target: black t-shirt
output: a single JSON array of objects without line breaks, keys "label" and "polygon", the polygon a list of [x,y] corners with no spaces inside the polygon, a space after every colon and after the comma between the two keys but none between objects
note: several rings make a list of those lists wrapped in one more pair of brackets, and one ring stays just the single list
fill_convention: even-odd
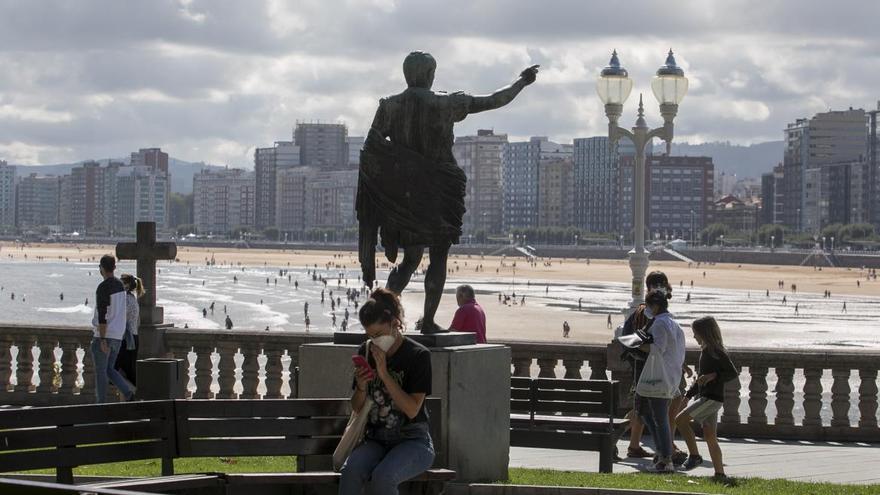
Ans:
[{"label": "black t-shirt", "polygon": [[[404,338],[402,343],[395,353],[387,358],[387,367],[390,374],[406,393],[423,393],[427,396],[431,394],[432,376],[431,370],[430,351],[422,345],[408,338]],[[368,422],[368,429],[384,428],[389,429],[397,429],[412,423],[427,422],[428,418],[424,403],[417,414],[413,419],[409,419],[403,412],[396,408],[383,382],[377,375],[367,386],[367,393],[374,403]],[[365,356],[366,343],[363,343],[358,350],[358,355]],[[375,362],[372,356],[368,356],[368,362],[375,370]],[[356,380],[352,386],[356,387]]]}]

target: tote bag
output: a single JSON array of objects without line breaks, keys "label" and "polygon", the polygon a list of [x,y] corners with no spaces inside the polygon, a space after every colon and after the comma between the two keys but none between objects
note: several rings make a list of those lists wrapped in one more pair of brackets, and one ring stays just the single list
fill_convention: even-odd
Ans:
[{"label": "tote bag", "polygon": [[656,351],[649,352],[649,354],[640,378],[635,390],[637,394],[643,397],[661,398],[672,399],[678,386],[678,380],[673,380],[668,374],[667,368],[664,364],[662,354]]},{"label": "tote bag", "polygon": [[[341,468],[354,449],[362,443],[364,438],[366,426],[373,404],[373,400],[368,396],[365,401],[359,412],[353,411],[338,445],[333,454],[332,458],[334,471],[339,472]],[[369,343],[368,341],[365,354],[369,357]]]}]

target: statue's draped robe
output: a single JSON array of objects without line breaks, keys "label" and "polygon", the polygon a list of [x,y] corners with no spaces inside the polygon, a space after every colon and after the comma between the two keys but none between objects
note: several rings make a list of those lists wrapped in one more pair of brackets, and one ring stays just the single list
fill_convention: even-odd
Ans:
[{"label": "statue's draped robe", "polygon": [[389,261],[395,262],[399,247],[422,246],[445,246],[458,243],[461,235],[466,179],[464,172],[457,164],[452,153],[454,123],[463,120],[468,114],[473,97],[463,93],[435,93],[427,89],[410,88],[399,94],[382,99],[360,156],[360,170],[356,206],[359,225],[359,256],[365,282],[371,286],[375,278],[375,254],[377,233]]}]

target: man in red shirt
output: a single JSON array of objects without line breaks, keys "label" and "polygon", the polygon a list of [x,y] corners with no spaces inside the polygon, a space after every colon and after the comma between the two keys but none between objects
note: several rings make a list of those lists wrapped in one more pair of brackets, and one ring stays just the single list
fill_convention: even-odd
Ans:
[{"label": "man in red shirt", "polygon": [[481,344],[486,343],[486,319],[484,311],[481,307],[475,300],[475,294],[473,288],[469,285],[462,285],[457,287],[456,292],[456,299],[459,307],[456,312],[450,327],[450,331],[467,332],[472,332],[476,334],[476,343]]}]

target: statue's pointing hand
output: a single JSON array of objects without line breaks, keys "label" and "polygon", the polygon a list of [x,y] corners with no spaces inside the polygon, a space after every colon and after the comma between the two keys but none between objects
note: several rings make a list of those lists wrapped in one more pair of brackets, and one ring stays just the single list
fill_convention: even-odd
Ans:
[{"label": "statue's pointing hand", "polygon": [[527,86],[535,82],[538,71],[539,65],[534,65],[527,68],[521,72],[520,77]]}]

